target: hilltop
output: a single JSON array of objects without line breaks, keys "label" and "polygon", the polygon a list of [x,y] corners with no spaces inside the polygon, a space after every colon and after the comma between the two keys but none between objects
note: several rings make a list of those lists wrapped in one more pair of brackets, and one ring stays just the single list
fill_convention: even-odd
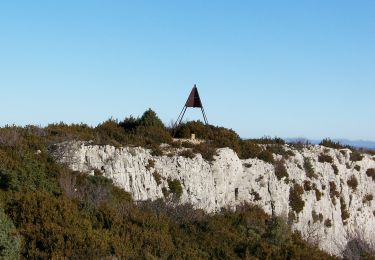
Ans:
[{"label": "hilltop", "polygon": [[[371,195],[375,192],[373,169],[375,165],[372,153],[347,148],[328,140],[317,146],[300,143],[288,144],[280,138],[243,140],[232,130],[221,127],[207,126],[199,122],[191,122],[180,125],[177,129],[167,129],[151,109],[138,118],[129,117],[122,121],[108,120],[93,128],[83,124],[68,125],[63,123],[49,125],[44,128],[33,126],[20,127],[8,126],[0,129],[1,221],[7,224],[2,226],[1,254],[5,257],[39,258],[82,257],[95,259],[112,257],[125,258],[194,258],[201,259],[214,258],[285,259],[290,258],[329,259],[344,255],[350,258],[371,256],[374,243],[369,237],[375,218]],[[173,141],[174,137],[188,140],[193,133],[204,142],[197,143]]]}]

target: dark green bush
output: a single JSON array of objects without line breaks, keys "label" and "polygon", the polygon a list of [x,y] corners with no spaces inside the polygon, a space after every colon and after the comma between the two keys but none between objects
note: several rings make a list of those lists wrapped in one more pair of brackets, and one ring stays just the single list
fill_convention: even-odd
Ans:
[{"label": "dark green bush", "polygon": [[323,216],[320,212],[318,215],[314,209],[312,212],[312,218],[314,223],[319,222],[317,221],[322,222],[323,222]]},{"label": "dark green bush", "polygon": [[333,204],[336,205],[336,198],[339,198],[340,194],[337,190],[337,189],[336,185],[334,181],[330,181],[332,182],[329,182],[330,190],[330,196]]},{"label": "dark green bush", "polygon": [[340,197],[340,202],[341,216],[342,220],[345,226],[347,224],[346,220],[350,217],[350,215],[346,205],[345,201],[343,197]]},{"label": "dark green bush", "polygon": [[311,191],[313,188],[311,182],[312,181],[306,180],[302,183],[304,183],[304,190],[307,191]]},{"label": "dark green bush", "polygon": [[347,183],[349,187],[353,189],[354,192],[356,190],[358,186],[358,182],[357,178],[353,175],[348,179]]},{"label": "dark green bush", "polygon": [[259,145],[249,141],[243,141],[242,144],[240,158],[243,159],[254,158],[258,157],[262,150],[262,149]]},{"label": "dark green bush", "polygon": [[171,180],[173,179],[168,179],[168,185],[170,193],[174,194],[177,198],[180,198],[183,192],[182,186],[180,181],[177,179]]},{"label": "dark green bush", "polygon": [[304,157],[304,168],[306,172],[306,176],[311,179],[319,177],[315,174],[315,171],[310,158]]},{"label": "dark green bush", "polygon": [[319,155],[318,160],[321,163],[328,163],[332,164],[333,162],[333,158],[329,155],[323,153]]},{"label": "dark green bush", "polygon": [[202,143],[195,146],[194,145],[193,151],[194,153],[198,153],[201,154],[204,159],[208,161],[213,161],[215,156],[217,155],[216,149],[213,147],[205,143]]},{"label": "dark green bush", "polygon": [[362,203],[363,201],[364,205],[366,203],[370,203],[373,199],[374,198],[373,194],[369,194],[371,193],[367,194],[364,196]]},{"label": "dark green bush", "polygon": [[326,219],[324,223],[324,225],[328,228],[332,227],[332,223],[330,219]]},{"label": "dark green bush", "polygon": [[258,159],[265,161],[265,162],[273,164],[274,163],[274,159],[273,155],[270,151],[266,150],[264,150],[258,155]]},{"label": "dark green bush", "polygon": [[316,198],[317,201],[321,201],[320,200],[323,195],[322,192],[315,186],[314,188],[313,186],[313,188],[315,192]]},{"label": "dark green bush", "polygon": [[354,162],[361,161],[363,158],[363,156],[360,152],[354,151],[350,154],[350,160]]},{"label": "dark green bush", "polygon": [[189,158],[191,159],[195,157],[195,154],[189,149],[185,150],[179,152],[179,156],[186,157],[184,158]]},{"label": "dark green bush", "polygon": [[334,164],[332,164],[332,168],[334,172],[335,175],[338,175],[339,171],[337,166]]},{"label": "dark green bush", "polygon": [[153,172],[153,176],[155,180],[155,181],[159,187],[160,183],[161,185],[161,180],[162,178],[160,174],[156,171]]},{"label": "dark green bush", "polygon": [[275,174],[278,180],[280,180],[284,177],[288,178],[289,176],[289,175],[285,166],[285,160],[283,159],[276,161],[274,166],[275,170]]},{"label": "dark green bush", "polygon": [[297,214],[301,212],[303,209],[305,205],[305,203],[303,199],[302,198],[303,193],[304,195],[304,190],[302,186],[296,183],[294,186],[290,188],[289,199],[289,204],[293,211],[295,211]]},{"label": "dark green bush", "polygon": [[371,169],[367,169],[366,174],[367,176],[372,178],[373,181],[375,181],[375,168],[369,168]]}]

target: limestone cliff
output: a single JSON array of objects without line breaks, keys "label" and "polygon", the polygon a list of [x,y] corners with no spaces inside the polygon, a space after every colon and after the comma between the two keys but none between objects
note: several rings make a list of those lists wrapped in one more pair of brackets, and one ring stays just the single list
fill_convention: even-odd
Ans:
[{"label": "limestone cliff", "polygon": [[[370,247],[375,248],[375,204],[372,200],[372,195],[375,195],[375,181],[366,174],[367,169],[375,168],[375,159],[370,155],[365,155],[362,160],[354,162],[350,159],[351,150],[345,149],[339,150],[318,146],[309,146],[298,150],[285,145],[284,149],[294,151],[284,162],[289,176],[280,177],[276,175],[274,165],[257,159],[240,160],[234,151],[228,148],[219,149],[214,161],[210,162],[204,160],[200,154],[191,159],[179,156],[177,152],[162,156],[152,156],[149,150],[137,147],[118,148],[106,145],[100,146],[82,142],[69,142],[58,145],[56,154],[62,163],[67,163],[72,170],[91,173],[100,172],[105,176],[112,179],[117,185],[130,192],[136,201],[164,198],[163,187],[165,192],[168,188],[168,180],[179,180],[182,187],[181,203],[189,203],[208,212],[213,212],[223,207],[232,207],[245,202],[257,204],[270,214],[285,216],[295,229],[300,231],[305,239],[318,244],[324,251],[340,256],[349,242],[358,239],[367,242]],[[303,210],[295,213],[289,201],[295,199],[300,202],[296,188],[303,188],[301,195]],[[306,174],[305,166],[306,160],[310,160],[315,173]],[[319,162],[318,157],[323,154],[330,156],[334,162]],[[274,154],[275,159],[280,159],[280,155]]]}]

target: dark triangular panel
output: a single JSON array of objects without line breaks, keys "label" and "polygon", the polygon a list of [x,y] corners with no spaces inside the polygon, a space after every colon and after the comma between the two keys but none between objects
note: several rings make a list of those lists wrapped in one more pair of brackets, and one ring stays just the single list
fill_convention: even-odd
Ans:
[{"label": "dark triangular panel", "polygon": [[202,104],[197,87],[194,84],[194,86],[185,105],[186,107],[201,108],[203,107]]}]

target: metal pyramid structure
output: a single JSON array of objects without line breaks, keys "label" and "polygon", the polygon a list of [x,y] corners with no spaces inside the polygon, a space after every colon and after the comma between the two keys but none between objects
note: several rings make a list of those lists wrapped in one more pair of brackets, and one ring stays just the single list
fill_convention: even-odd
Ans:
[{"label": "metal pyramid structure", "polygon": [[201,108],[205,124],[208,124],[208,121],[204,110],[203,105],[201,101],[197,87],[194,85],[193,89],[192,89],[190,94],[185,104],[185,105],[177,119],[175,124],[175,128],[177,126],[181,123],[187,109],[188,108]]}]

